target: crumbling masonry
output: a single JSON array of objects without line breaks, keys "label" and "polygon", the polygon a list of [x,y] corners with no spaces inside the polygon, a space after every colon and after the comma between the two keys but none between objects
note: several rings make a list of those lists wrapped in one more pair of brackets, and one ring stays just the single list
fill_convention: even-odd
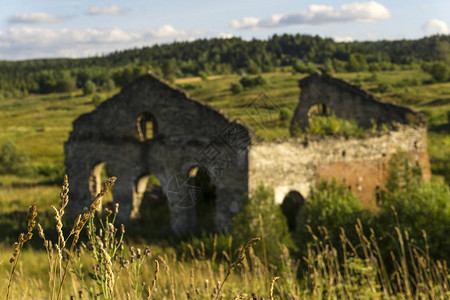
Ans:
[{"label": "crumbling masonry", "polygon": [[319,179],[333,177],[344,182],[350,188],[361,195],[365,205],[375,206],[374,193],[376,189],[383,186],[387,173],[387,164],[391,155],[399,150],[406,152],[418,163],[425,178],[431,176],[427,151],[427,132],[417,113],[406,108],[380,102],[364,91],[341,80],[325,75],[313,75],[300,81],[301,97],[290,127],[306,128],[308,121],[308,112],[312,106],[319,104],[332,110],[337,116],[354,119],[360,126],[367,128],[377,124],[395,123],[395,129],[377,133],[364,139],[338,136],[309,140],[291,137],[269,142],[257,140],[245,125],[231,121],[221,112],[190,98],[183,92],[168,85],[152,75],[148,74],[139,78],[129,86],[91,112],[80,116],[73,124],[73,129],[65,146],[65,163],[71,186],[69,211],[76,214],[90,203],[91,196],[100,190],[100,173],[106,164],[110,174],[119,177],[113,189],[113,199],[120,204],[120,216],[122,220],[137,218],[149,175],[157,176],[161,184],[162,192],[166,195],[172,230],[177,233],[191,232],[195,226],[197,193],[201,193],[191,180],[199,168],[206,171],[215,187],[213,218],[215,230],[227,228],[232,218],[242,207],[245,199],[261,182],[273,189],[276,202],[282,204],[287,194],[295,193],[306,199],[311,188]]}]

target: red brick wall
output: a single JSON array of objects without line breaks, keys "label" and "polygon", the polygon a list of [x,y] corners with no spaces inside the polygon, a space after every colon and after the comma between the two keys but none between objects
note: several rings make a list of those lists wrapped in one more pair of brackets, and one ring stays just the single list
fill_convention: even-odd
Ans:
[{"label": "red brick wall", "polygon": [[[381,158],[368,161],[336,162],[325,164],[319,164],[317,167],[316,180],[334,178],[345,183],[351,190],[361,197],[364,205],[371,208],[375,208],[376,204],[376,199],[375,194],[377,187],[383,188],[387,178],[390,155]],[[411,158],[419,163],[422,171],[422,175],[425,180],[429,180],[431,175],[429,160],[427,150],[407,152]]]}]

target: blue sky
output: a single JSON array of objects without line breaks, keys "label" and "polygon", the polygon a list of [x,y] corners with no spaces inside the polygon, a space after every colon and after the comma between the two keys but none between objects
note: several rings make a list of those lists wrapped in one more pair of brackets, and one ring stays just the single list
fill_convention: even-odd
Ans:
[{"label": "blue sky", "polygon": [[190,1],[172,0],[85,1],[81,0],[0,0],[0,60],[57,57],[82,57],[105,54],[113,51],[168,42],[203,38],[239,36],[245,39],[258,38],[264,39],[274,34],[295,33],[318,35],[333,38],[338,41],[396,39],[412,39],[434,34],[450,34],[450,0],[379,0],[373,1],[357,0],[311,1],[277,0],[241,1],[194,0]]}]

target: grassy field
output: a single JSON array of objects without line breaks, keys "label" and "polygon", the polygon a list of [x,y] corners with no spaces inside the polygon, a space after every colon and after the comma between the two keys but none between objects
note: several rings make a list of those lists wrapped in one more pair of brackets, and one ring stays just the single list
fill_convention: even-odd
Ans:
[{"label": "grassy field", "polygon": [[[101,223],[93,216],[100,202],[93,201],[91,207],[85,211],[68,235],[70,226],[55,229],[59,234],[55,237],[49,237],[46,231],[39,230],[39,237],[35,233],[33,240],[44,244],[46,251],[29,248],[22,250],[22,244],[16,245],[10,265],[12,247],[0,246],[0,272],[6,275],[0,279],[0,292],[8,299],[169,299],[326,299],[446,299],[450,294],[448,271],[445,262],[433,260],[428,254],[428,249],[417,248],[407,234],[397,228],[393,242],[397,244],[399,250],[391,252],[389,262],[380,251],[377,238],[373,232],[365,235],[365,229],[359,221],[354,227],[360,242],[355,244],[348,239],[344,230],[340,236],[340,245],[333,244],[328,238],[326,228],[319,228],[319,232],[310,231],[315,241],[308,246],[308,253],[303,260],[295,259],[284,244],[280,244],[280,262],[276,265],[255,254],[259,247],[266,253],[265,235],[269,229],[265,224],[266,220],[260,217],[259,236],[236,248],[232,248],[232,239],[230,235],[227,248],[218,247],[218,235],[214,235],[210,246],[201,242],[200,247],[187,246],[188,251],[179,254],[172,248],[153,245],[149,248],[142,244],[136,247],[123,243],[125,230],[114,226],[115,212],[104,212]],[[37,215],[35,210],[30,209],[21,232],[29,235],[35,226],[50,217]],[[64,187],[60,203],[67,203],[67,188]],[[83,234],[87,232],[86,244],[74,237]],[[57,217],[64,210],[64,204],[55,209]],[[302,276],[298,278],[300,266]],[[52,243],[58,247],[49,247]]]},{"label": "grassy field", "polygon": [[[53,221],[53,212],[49,205],[58,205],[60,185],[64,159],[63,144],[72,129],[72,123],[79,115],[94,110],[96,105],[92,100],[92,96],[83,96],[81,90],[70,94],[30,95],[20,98],[0,100],[0,145],[10,140],[30,156],[30,167],[36,171],[26,176],[10,175],[0,175],[0,231],[0,272],[7,274],[14,241],[26,226],[27,207],[33,203],[38,205],[39,220],[51,239],[56,237]],[[292,112],[296,107],[300,91],[296,82],[306,75],[292,73],[288,70],[262,75],[269,83],[265,86],[246,90],[236,96],[230,92],[230,84],[240,81],[238,75],[214,76],[205,81],[198,78],[185,78],[177,80],[175,84],[186,90],[189,95],[220,109],[231,119],[239,119],[251,126],[259,136],[270,139],[289,135],[289,121],[280,121],[278,109],[287,109]],[[431,80],[428,74],[418,70],[408,70],[376,73],[342,73],[335,76],[360,85],[385,101],[407,106],[424,113],[427,117],[429,129],[429,152],[435,181],[449,180],[450,142],[448,115],[450,108],[450,83],[423,83]],[[281,276],[280,284],[275,286],[276,299],[296,299],[302,289],[303,298],[316,298],[323,292],[335,287],[327,284],[341,280],[340,286],[346,285],[346,290],[336,290],[334,296],[352,297],[363,291],[367,295],[380,293],[380,285],[384,282],[372,283],[374,267],[367,266],[364,257],[354,257],[349,267],[354,274],[364,274],[357,283],[350,278],[345,283],[343,278],[332,277],[324,267],[328,262],[314,259],[335,259],[327,256],[311,257],[311,282],[298,283],[295,279],[295,271],[279,268],[264,270],[260,263],[260,258],[252,257],[242,269],[231,277],[225,291],[226,299],[232,299],[238,295],[255,293],[269,299],[270,282],[274,276]],[[199,289],[198,299],[210,299],[217,281],[222,280],[231,258],[219,253],[216,260],[211,257],[202,257],[201,250],[194,250],[195,259],[187,263],[183,257],[176,257],[172,248],[152,245],[152,257],[146,264],[143,273],[147,286],[153,275],[153,259],[161,257],[167,262],[161,273],[165,274],[158,287],[159,299],[185,299],[188,292],[192,297]],[[42,242],[34,238],[31,242],[32,248],[27,248],[24,252],[16,274],[17,285],[12,299],[36,297],[40,299],[48,298],[48,286],[47,266],[41,262],[46,259],[46,252],[33,249],[42,248]],[[271,106],[266,117],[264,127],[258,125],[258,111],[247,107],[256,100]],[[133,283],[133,272],[128,268],[123,274],[124,282],[116,288],[123,293],[117,299],[126,299],[126,292]],[[76,295],[82,284],[72,276],[66,279],[65,296]],[[2,278],[0,292],[4,293],[6,281]],[[113,94],[101,94],[103,100],[117,92],[118,88]],[[292,258],[285,257],[285,264],[291,263]],[[145,289],[141,285],[140,293],[145,296]],[[48,175],[38,170],[51,170]],[[210,283],[206,292],[205,279]],[[398,283],[404,289],[407,283]],[[176,288],[177,295],[171,295]],[[143,242],[137,242],[143,248]]]}]

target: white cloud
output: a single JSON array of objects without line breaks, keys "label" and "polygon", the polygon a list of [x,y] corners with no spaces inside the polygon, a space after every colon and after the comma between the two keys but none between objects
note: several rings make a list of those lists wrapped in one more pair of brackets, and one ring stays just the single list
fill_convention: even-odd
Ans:
[{"label": "white cloud", "polygon": [[128,10],[129,9],[119,8],[119,7],[115,5],[111,5],[111,6],[102,7],[96,6],[91,6],[87,12],[88,15],[116,15],[114,16],[124,15]]},{"label": "white cloud", "polygon": [[347,36],[345,36],[341,37],[337,36],[333,38],[335,42],[352,42],[354,41],[353,37]]},{"label": "white cloud", "polygon": [[239,29],[245,29],[250,28],[257,27],[260,20],[254,17],[245,17],[239,20],[234,19],[230,21],[230,24],[232,28]]},{"label": "white cloud", "polygon": [[30,24],[37,23],[55,23],[64,21],[64,18],[60,17],[50,14],[42,12],[32,12],[30,13],[26,13],[16,14],[13,16],[7,19],[8,24],[9,23],[26,23]]},{"label": "white cloud", "polygon": [[448,34],[449,32],[449,27],[446,22],[436,19],[432,19],[425,23],[422,27],[422,28],[425,32],[427,35],[440,34]]},{"label": "white cloud", "polygon": [[253,17],[248,17],[238,20],[234,19],[230,21],[230,26],[235,29],[241,29],[264,28],[282,26],[294,24],[310,24],[314,25],[330,23],[345,22],[375,22],[384,19],[388,19],[391,15],[388,9],[381,4],[375,1],[371,1],[369,2],[358,2],[341,5],[337,10],[333,6],[322,5],[310,5],[306,11],[282,15],[281,14],[273,15],[266,19],[260,19]]},{"label": "white cloud", "polygon": [[188,31],[178,30],[170,25],[165,25],[158,28],[137,32],[123,30],[118,28],[100,29],[95,28],[73,29],[62,28],[58,29],[27,27],[12,27],[6,31],[0,32],[0,59],[23,59],[49,57],[82,57],[115,51],[121,49],[126,49],[163,42],[171,42],[175,40],[191,40],[206,35],[212,35],[196,30]]},{"label": "white cloud", "polygon": [[222,39],[229,39],[233,38],[233,34],[227,33],[220,33],[220,35],[218,37]]},{"label": "white cloud", "polygon": [[18,47],[31,44],[36,48],[50,46],[57,48],[77,44],[118,43],[129,42],[139,38],[139,35],[131,33],[118,29],[103,29],[103,30],[88,28],[80,30],[58,29],[23,27],[22,27],[20,28],[12,28],[6,33],[0,36],[1,40],[6,41],[11,45]]},{"label": "white cloud", "polygon": [[185,37],[187,33],[183,30],[177,30],[170,25],[168,24],[167,24],[162,26],[155,29],[151,29],[146,32],[147,36],[157,38],[167,38],[169,37],[174,38],[178,38]]}]

